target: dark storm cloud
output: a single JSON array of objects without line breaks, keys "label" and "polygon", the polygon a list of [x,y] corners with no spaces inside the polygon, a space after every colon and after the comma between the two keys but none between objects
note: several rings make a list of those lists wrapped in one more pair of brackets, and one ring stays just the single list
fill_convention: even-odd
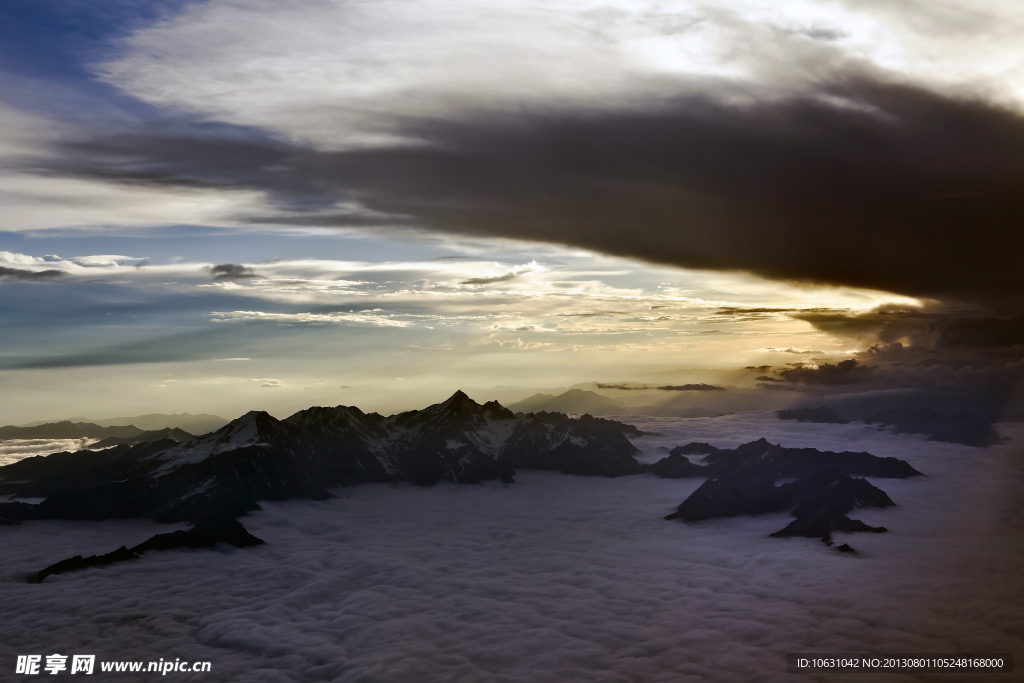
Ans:
[{"label": "dark storm cloud", "polygon": [[477,278],[471,278],[460,282],[460,284],[467,285],[478,285],[489,284],[508,281],[512,280],[518,277],[517,273],[510,272],[500,276]]},{"label": "dark storm cloud", "polygon": [[632,384],[630,383],[596,383],[595,386],[600,389],[629,391],[638,390],[677,391],[727,391],[724,387],[715,386],[701,383],[695,384],[653,386]]},{"label": "dark storm cloud", "polygon": [[[684,96],[628,111],[527,113],[474,119],[401,120],[398,131],[423,143],[331,152],[280,142],[253,130],[209,124],[152,129],[65,145],[54,159],[27,161],[21,168],[41,173],[180,187],[215,187],[263,190],[297,222],[345,226],[387,223],[460,233],[548,241],[678,266],[747,271],[772,279],[860,286],[923,297],[1019,306],[1024,290],[1024,229],[1024,121],[1018,114],[978,100],[942,95],[917,87],[852,78],[838,79],[810,93],[727,104],[706,96]],[[354,199],[373,212],[323,212],[335,202]],[[280,222],[279,217],[253,215],[242,220]]]},{"label": "dark storm cloud", "polygon": [[784,381],[802,384],[856,384],[870,381],[872,373],[876,371],[874,367],[860,364],[854,359],[848,359],[833,365],[826,363],[816,367],[798,366],[781,370],[779,374]]},{"label": "dark storm cloud", "polygon": [[831,335],[855,339],[874,339],[884,343],[894,342],[902,338],[916,338],[928,333],[929,327],[942,313],[937,311],[931,312],[913,308],[903,308],[892,306],[882,306],[871,311],[861,313],[839,310],[810,310],[789,314],[792,318],[810,323],[816,328]]},{"label": "dark storm cloud", "polygon": [[716,311],[715,315],[726,319],[730,322],[737,322],[761,320],[768,319],[791,312],[798,309],[786,308],[773,308],[741,307],[731,306],[721,308]]},{"label": "dark storm cloud", "polygon": [[261,277],[255,271],[248,267],[240,264],[227,264],[215,265],[206,269],[213,275],[215,280],[232,280],[257,278]]},{"label": "dark storm cloud", "polygon": [[1024,317],[1017,315],[993,315],[987,312],[937,308],[923,310],[882,307],[869,312],[853,313],[846,311],[814,311],[791,314],[793,318],[808,322],[818,329],[832,335],[876,342],[858,356],[864,361],[891,362],[914,365],[989,366],[1004,364],[1024,358]]},{"label": "dark storm cloud", "polygon": [[33,271],[4,267],[0,267],[0,280],[42,281],[58,279],[65,275],[64,271],[56,270]]}]

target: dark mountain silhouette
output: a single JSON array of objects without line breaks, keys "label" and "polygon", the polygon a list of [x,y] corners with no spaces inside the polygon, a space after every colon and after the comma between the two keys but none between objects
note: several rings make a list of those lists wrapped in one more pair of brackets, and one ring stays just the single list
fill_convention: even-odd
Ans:
[{"label": "dark mountain silhouette", "polygon": [[181,442],[192,438],[194,435],[181,429],[171,428],[159,430],[146,431],[131,437],[108,437],[97,442],[88,447],[92,450],[102,449],[117,445],[138,443],[158,441],[168,439],[177,442]]},{"label": "dark mountain silhouette", "polygon": [[[495,401],[479,405],[460,390],[447,400],[424,409],[386,417],[347,406],[309,408],[280,421],[264,411],[251,411],[214,432],[179,442],[170,439],[122,444],[99,450],[38,456],[0,468],[0,493],[45,498],[41,503],[0,502],[0,524],[36,519],[69,519],[150,518],[166,522],[189,521],[198,526],[211,519],[235,519],[259,507],[257,501],[296,498],[327,499],[329,488],[369,482],[407,481],[425,486],[444,480],[465,484],[498,479],[512,484],[516,468],[550,469],[572,474],[616,476],[644,472],[626,435],[639,436],[636,427],[586,415],[575,419],[555,412],[515,415]],[[75,562],[106,563],[110,558],[103,554]]]},{"label": "dark mountain silhouette", "polygon": [[77,556],[58,562],[43,569],[29,580],[34,583],[40,583],[48,576],[94,566],[105,566],[113,563],[138,559],[141,554],[150,550],[166,550],[186,547],[193,548],[212,547],[220,543],[231,545],[237,547],[245,547],[263,544],[262,540],[252,535],[233,517],[221,515],[211,515],[195,523],[191,529],[156,535],[144,542],[130,549],[125,546],[107,554],[87,557]]},{"label": "dark mountain silhouette", "polygon": [[[71,558],[45,568],[36,579],[69,570],[130,560],[149,550],[229,544],[241,547],[261,543],[236,520],[259,507],[258,501],[294,498],[326,499],[330,488],[369,482],[410,482],[426,486],[442,481],[467,484],[493,480],[513,483],[516,469],[546,469],[572,474],[614,477],[649,471],[661,477],[711,477],[669,517],[687,520],[788,509],[798,518],[777,535],[808,535],[828,539],[832,532],[870,529],[844,515],[855,506],[893,504],[883,492],[852,476],[905,477],[920,474],[904,461],[861,453],[835,453],[775,446],[762,439],[727,450],[699,442],[673,449],[669,456],[651,467],[638,464],[630,438],[642,433],[631,425],[586,414],[576,419],[559,412],[515,414],[494,401],[479,405],[460,390],[443,403],[386,417],[348,406],[307,408],[281,421],[263,411],[250,411],[213,432],[179,441],[170,438],[124,443],[106,448],[33,457],[0,468],[0,494],[44,499],[37,504],[15,501],[0,503],[0,525],[43,519],[151,518],[161,522],[190,522],[192,529],[157,535],[142,544],[103,555]],[[701,465],[693,464],[685,455],[704,455]],[[797,478],[776,488],[776,480]]]},{"label": "dark mountain silhouette", "polygon": [[[167,429],[180,429],[193,434],[204,434],[220,428],[230,421],[217,415],[207,414],[191,414],[187,413],[173,414],[154,414],[98,419],[83,417],[76,417],[68,418],[64,421],[90,423],[105,427],[131,425],[146,431],[157,431]],[[47,421],[39,421],[18,426],[32,427],[44,424]]]},{"label": "dark mountain silhouette", "polygon": [[145,431],[131,425],[124,426],[104,427],[90,423],[63,421],[54,423],[46,423],[29,427],[5,426],[0,428],[0,439],[70,439],[93,438],[103,439],[112,437],[121,438],[133,437]]},{"label": "dark mountain silhouette", "polygon": [[672,449],[669,456],[653,466],[652,471],[658,475],[660,463],[667,463],[670,457],[696,454],[707,454],[701,461],[704,465],[693,465],[693,476],[719,478],[729,475],[753,472],[773,480],[804,477],[828,470],[852,476],[866,476],[888,478],[904,478],[921,474],[906,462],[892,457],[878,457],[865,452],[841,452],[821,451],[811,448],[786,448],[778,444],[773,445],[763,438],[739,446],[735,449],[720,449],[705,443],[693,443]]},{"label": "dark mountain silhouette", "polygon": [[538,394],[511,407],[516,412],[552,412],[600,415],[621,415],[630,412],[625,407],[613,400],[591,391],[579,389],[571,389],[561,394],[542,401],[533,400],[544,395]]},{"label": "dark mountain silhouette", "polygon": [[533,412],[535,407],[540,405],[547,401],[556,398],[555,394],[536,393],[507,407],[514,412],[520,412],[524,413]]},{"label": "dark mountain silhouette", "polygon": [[[790,510],[797,519],[771,536],[802,536],[819,538],[830,545],[833,532],[886,531],[884,527],[874,528],[845,515],[856,507],[884,507],[895,505],[885,492],[855,475],[885,478],[903,478],[922,475],[906,462],[895,458],[882,458],[866,453],[824,452],[809,448],[791,449],[761,439],[730,449],[718,449],[705,443],[695,443],[673,449],[672,454],[651,468],[658,477],[705,476],[710,477],[666,518],[694,522],[715,518]],[[709,453],[702,459],[703,466],[693,464],[684,458],[685,453]],[[795,479],[777,486],[777,481]]]}]

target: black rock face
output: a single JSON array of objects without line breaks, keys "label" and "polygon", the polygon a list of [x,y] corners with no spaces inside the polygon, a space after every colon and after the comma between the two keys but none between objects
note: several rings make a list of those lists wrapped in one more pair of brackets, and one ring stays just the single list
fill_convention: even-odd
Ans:
[{"label": "black rock face", "polygon": [[813,408],[807,407],[805,408],[781,410],[777,412],[777,418],[784,420],[794,420],[802,422],[815,423],[848,424],[851,420],[845,420],[839,417],[833,409],[826,407]]},{"label": "black rock face", "polygon": [[167,550],[179,548],[208,548],[221,543],[238,547],[248,547],[263,544],[262,540],[252,535],[235,519],[229,516],[214,514],[200,520],[191,529],[156,535],[144,542],[130,549],[124,546],[110,553],[87,557],[77,556],[61,561],[49,566],[37,573],[31,582],[40,583],[48,576],[95,566],[105,566],[113,563],[138,559],[143,552],[154,550]]},{"label": "black rock face", "polygon": [[668,520],[677,519],[689,522],[701,521],[707,519],[777,511],[783,509],[789,502],[788,498],[781,496],[772,479],[763,477],[749,476],[707,480],[682,503],[675,512],[664,518]]},{"label": "black rock face", "polygon": [[23,521],[37,518],[38,510],[37,506],[21,502],[6,502],[0,504],[0,526],[16,524]]},{"label": "black rock face", "polygon": [[[155,537],[132,552],[158,547],[204,546],[211,533],[218,541],[244,546],[247,533],[236,518],[259,508],[257,501],[296,498],[326,499],[329,488],[371,482],[407,481],[425,486],[439,482],[474,483],[496,480],[514,484],[515,467],[551,469],[569,473],[613,477],[645,471],[633,456],[637,451],[625,436],[641,434],[634,426],[587,416],[576,419],[555,412],[516,416],[496,402],[478,404],[461,391],[445,401],[422,410],[386,417],[347,406],[309,408],[281,421],[262,411],[253,411],[208,434],[178,442],[173,439],[121,444],[106,449],[29,458],[0,469],[0,494],[46,498],[40,504],[0,503],[0,525],[36,519],[71,519],[150,518],[164,522],[193,522],[193,530]],[[212,533],[209,520],[231,520],[232,537],[224,528]],[[91,566],[107,562],[107,555],[74,560]]]},{"label": "black rock face", "polygon": [[117,562],[138,559],[138,555],[122,545],[118,550],[102,555],[84,557],[80,555],[63,560],[47,567],[37,573],[30,581],[35,584],[41,582],[48,576],[95,566],[105,566]]},{"label": "black rock face", "polygon": [[680,454],[681,455],[710,455],[719,453],[719,449],[707,443],[701,442],[692,442],[684,446],[677,446],[670,451],[670,455]]},{"label": "black rock face", "polygon": [[888,495],[865,480],[852,478],[835,472],[823,472],[776,487],[770,478],[757,476],[727,477],[720,480],[708,480],[680,505],[676,512],[665,518],[693,522],[714,518],[790,510],[797,519],[771,536],[805,536],[830,541],[832,532],[886,531],[846,517],[846,513],[857,507],[884,507],[894,505]]},{"label": "black rock face", "polygon": [[[711,476],[666,518],[694,522],[715,518],[790,510],[797,519],[771,536],[802,536],[818,538],[830,544],[833,532],[885,532],[885,527],[874,528],[846,516],[851,510],[861,507],[885,507],[895,505],[886,493],[865,480],[850,475],[902,478],[921,474],[904,461],[893,458],[879,458],[866,453],[843,453],[823,452],[812,449],[787,449],[761,439],[730,450],[718,450],[704,459],[709,465],[699,468]],[[777,480],[795,478],[796,480],[776,486]],[[653,467],[652,471],[663,463],[668,466],[668,457]]]},{"label": "black rock face", "polygon": [[123,445],[95,452],[88,450],[73,452],[61,452],[43,456],[30,457],[0,468],[0,494],[15,493],[24,497],[46,497],[60,491],[83,488],[143,474],[153,468],[149,458],[177,445],[176,441],[167,440],[148,443]]},{"label": "black rock face", "polygon": [[783,485],[780,489],[793,488],[791,499],[799,502],[791,513],[797,518],[784,528],[770,535],[778,537],[795,536],[819,538],[826,542],[830,541],[832,532],[886,532],[885,527],[871,527],[858,520],[849,519],[845,514],[854,508],[869,507],[887,507],[895,505],[886,493],[863,479],[852,478],[832,472],[824,472],[812,477]]},{"label": "black rock face", "polygon": [[738,446],[734,449],[717,449],[701,442],[673,449],[672,453],[704,453],[710,448],[715,450],[703,459],[702,476],[717,478],[731,474],[749,471],[765,476],[771,476],[774,480],[804,477],[826,470],[830,470],[853,476],[865,476],[891,478],[903,478],[922,475],[906,462],[892,457],[878,457],[865,452],[842,452],[838,453],[810,448],[785,448],[778,444],[773,445],[764,438]]},{"label": "black rock face", "polygon": [[641,473],[646,470],[634,457],[637,451],[625,434],[639,436],[640,432],[634,426],[585,415],[575,420],[563,414],[542,412],[528,414],[519,418],[500,458],[512,467],[524,469],[554,470],[570,474],[614,477]]},{"label": "black rock face", "polygon": [[201,519],[191,529],[156,535],[131,549],[134,553],[142,553],[148,550],[165,550],[184,547],[195,548],[211,547],[221,543],[237,547],[248,547],[263,544],[264,541],[250,534],[239,521],[230,516],[214,514]]},{"label": "black rock face", "polygon": [[707,476],[707,472],[705,467],[693,464],[690,460],[680,453],[675,448],[672,453],[650,467],[650,471],[658,477],[667,478],[683,478]]},{"label": "black rock face", "polygon": [[551,469],[576,474],[615,476],[643,472],[626,434],[640,435],[634,426],[585,416],[576,420],[554,412],[518,417],[495,402],[479,405],[460,391],[448,400],[420,411],[411,411],[387,418],[351,407],[310,408],[281,421],[264,412],[252,412],[211,433],[178,443],[172,440],[121,445],[94,452],[62,453],[27,459],[0,469],[0,493],[47,498],[42,504],[25,508],[0,503],[0,520],[11,522],[32,518],[103,519],[147,516],[163,521],[196,521],[214,513],[236,516],[256,508],[256,501],[301,497],[323,499],[328,488],[369,482],[408,481],[426,486],[444,480],[460,483],[475,483],[492,480],[514,481],[515,468]]}]

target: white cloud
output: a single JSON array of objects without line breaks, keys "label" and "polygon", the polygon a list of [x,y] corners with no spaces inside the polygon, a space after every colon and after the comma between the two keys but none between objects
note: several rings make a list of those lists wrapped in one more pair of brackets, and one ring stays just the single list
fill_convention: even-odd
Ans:
[{"label": "white cloud", "polygon": [[6,173],[0,175],[0,209],[4,213],[3,231],[32,231],[62,229],[117,234],[118,229],[183,224],[212,225],[234,225],[237,221],[237,216],[264,205],[263,193],[249,190],[210,190],[155,188],[68,178],[43,177]]},{"label": "white cloud", "polygon": [[76,451],[88,448],[91,444],[96,443],[100,439],[81,438],[83,439],[12,439],[0,440],[0,467],[28,457],[63,451]]},{"label": "white cloud", "polygon": [[874,480],[899,504],[893,508],[857,511],[855,516],[891,532],[844,536],[860,555],[846,557],[813,540],[767,538],[789,519],[783,514],[716,520],[690,525],[662,521],[702,480],[666,480],[645,476],[606,479],[523,471],[511,486],[363,486],[333,490],[338,497],[327,501],[268,502],[241,521],[268,544],[257,548],[150,552],[140,560],[51,577],[41,585],[25,584],[20,577],[65,557],[107,552],[180,527],[135,520],[96,522],[44,521],[5,527],[6,551],[0,558],[1,659],[32,652],[95,652],[103,659],[157,660],[168,655],[213,661],[210,683],[243,680],[383,680],[404,683],[438,680],[549,682],[568,680],[719,681],[787,681],[786,652],[1012,652],[1020,647],[1019,570],[1024,558],[1017,525],[1019,460],[1011,445],[985,450],[898,437],[859,426],[790,424],[766,414],[640,422],[643,430],[662,432],[664,445],[696,440],[727,446],[761,436],[793,446],[858,450],[906,459],[930,476],[904,480]]},{"label": "white cloud", "polygon": [[366,323],[379,326],[394,327],[409,327],[411,322],[393,319],[390,314],[382,312],[360,313],[334,313],[326,314],[304,313],[273,313],[257,311],[231,311],[229,312],[214,312],[209,314],[214,322],[227,322],[260,321],[287,324],[294,324],[298,323],[309,324],[339,323],[348,322]]},{"label": "white cloud", "polygon": [[[1024,8],[1018,3],[977,0],[965,3],[910,3],[895,9],[891,3],[747,0],[725,4],[683,0],[664,2],[565,0],[557,2],[494,0],[466,3],[455,0],[398,0],[385,10],[371,3],[315,3],[275,0],[216,0],[187,8],[180,16],[134,33],[126,40],[124,55],[98,67],[104,78],[134,95],[159,106],[196,112],[211,119],[271,128],[286,135],[329,147],[376,144],[393,139],[395,117],[444,117],[466,111],[517,111],[569,106],[588,108],[627,107],[639,100],[656,100],[671,91],[722,86],[722,79],[753,87],[762,95],[825,79],[835,66],[855,62],[940,87],[964,88],[1024,101],[1024,74],[1017,39],[1024,22]],[[947,30],[968,24],[974,30]]]}]

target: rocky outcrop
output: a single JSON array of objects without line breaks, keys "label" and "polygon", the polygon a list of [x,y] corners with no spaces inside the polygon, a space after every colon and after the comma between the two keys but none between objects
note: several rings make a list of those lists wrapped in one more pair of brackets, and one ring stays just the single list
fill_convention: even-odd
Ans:
[{"label": "rocky outcrop", "polygon": [[777,537],[798,536],[817,538],[829,543],[833,532],[886,531],[849,518],[845,514],[859,507],[885,507],[895,505],[886,493],[863,479],[854,478],[831,471],[825,471],[777,487],[771,478],[750,474],[726,477],[719,480],[709,479],[683,502],[676,511],[665,518],[694,522],[714,518],[791,510],[796,519],[783,529],[770,535]]},{"label": "rocky outcrop", "polygon": [[143,552],[155,550],[167,550],[179,548],[204,548],[224,544],[239,547],[246,547],[264,544],[263,540],[252,535],[233,517],[222,515],[210,515],[197,522],[191,529],[156,535],[140,544],[129,549],[125,546],[107,554],[87,557],[75,556],[49,566],[38,572],[30,581],[37,583],[42,582],[48,576],[96,566],[105,566],[113,563],[138,559]]},{"label": "rocky outcrop", "polygon": [[686,457],[674,449],[670,455],[654,464],[648,469],[654,474],[659,477],[672,479],[707,476],[707,472],[705,467],[694,464]]},{"label": "rocky outcrop", "polygon": [[905,461],[892,457],[880,457],[864,452],[840,452],[822,451],[812,448],[787,448],[779,444],[770,444],[765,438],[738,446],[734,449],[722,449],[702,459],[709,471],[707,476],[718,477],[745,471],[755,471],[778,480],[804,477],[828,470],[852,476],[865,476],[887,478],[904,478],[922,475]]},{"label": "rocky outcrop", "polygon": [[[677,473],[670,468],[678,467],[678,476],[709,476],[708,480],[699,487],[666,518],[694,522],[715,518],[783,511],[791,511],[796,519],[771,536],[801,536],[819,538],[830,545],[833,532],[885,532],[885,527],[872,527],[846,516],[852,509],[863,507],[884,507],[895,505],[886,493],[859,476],[903,478],[922,474],[905,462],[895,458],[880,458],[867,453],[837,453],[812,449],[789,449],[761,439],[731,449],[717,449],[706,444],[691,444],[680,449],[699,452],[714,451],[703,459],[704,466],[681,463],[682,455],[674,449],[675,454],[655,464],[651,469],[657,476],[669,476]],[[693,467],[702,471],[697,474],[689,475]],[[796,479],[777,485],[779,480]]]}]

